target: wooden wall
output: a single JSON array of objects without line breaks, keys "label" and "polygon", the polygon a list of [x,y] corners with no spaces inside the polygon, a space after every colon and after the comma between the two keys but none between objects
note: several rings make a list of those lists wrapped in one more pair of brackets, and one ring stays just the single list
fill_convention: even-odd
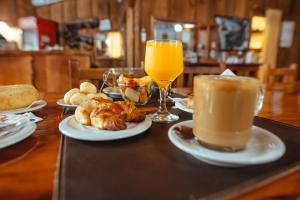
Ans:
[{"label": "wooden wall", "polygon": [[[141,21],[140,28],[145,27],[149,39],[151,38],[150,31],[151,22],[150,21],[150,16],[169,19],[174,19],[199,22],[202,25],[214,23],[214,15],[226,15],[240,17],[246,17],[250,18],[254,15],[264,15],[266,8],[273,8],[282,10],[283,14],[283,20],[292,20],[296,22],[296,29],[294,36],[293,46],[290,48],[280,48],[279,50],[277,62],[279,66],[286,66],[293,62],[296,62],[300,64],[300,21],[300,0],[226,0],[154,0],[141,0],[141,6],[140,10],[141,14]],[[144,51],[144,45],[141,45],[140,53]],[[143,59],[143,52],[139,57]]]},{"label": "wooden wall", "polygon": [[[201,24],[208,24],[213,22],[215,15],[227,15],[241,17],[250,17],[254,15],[263,15],[266,8],[276,8],[283,11],[283,19],[296,21],[296,28],[294,40],[292,48],[280,48],[278,55],[278,65],[286,65],[292,62],[300,62],[300,11],[300,0],[135,0],[135,4],[140,6],[138,9],[134,9],[133,17],[139,17],[139,20],[135,19],[133,32],[137,33],[140,29],[144,27],[147,33],[148,39],[150,39],[150,16],[191,21],[195,21]],[[133,2],[133,0],[123,0],[123,3],[120,3],[116,0],[65,0],[61,3],[36,8],[32,7],[29,0],[0,0],[0,20],[4,20],[13,25],[17,25],[17,19],[22,16],[36,15],[36,16],[54,20],[61,23],[67,22],[79,18],[99,17],[100,19],[109,18],[112,23],[112,28],[117,29],[120,27],[120,22],[122,14],[122,5],[127,1]],[[136,64],[143,58],[144,46],[134,44],[135,49],[134,52],[141,52],[138,59],[134,59]]]},{"label": "wooden wall", "polygon": [[99,19],[103,19],[107,18],[111,20],[111,24],[113,29],[119,28],[119,15],[121,6],[122,5],[115,0],[64,0],[63,2],[41,7],[36,8],[37,16],[56,21],[62,23],[67,22],[78,19],[78,18],[82,19],[94,17],[98,17]]}]

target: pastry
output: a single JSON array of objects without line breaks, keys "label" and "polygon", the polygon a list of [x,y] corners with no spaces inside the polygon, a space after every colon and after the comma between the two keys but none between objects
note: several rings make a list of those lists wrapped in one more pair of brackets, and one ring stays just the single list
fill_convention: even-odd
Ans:
[{"label": "pastry", "polygon": [[83,93],[79,92],[80,93],[76,93],[72,95],[70,99],[70,103],[73,105],[78,105],[82,103],[83,102],[88,99],[87,95]]},{"label": "pastry", "polygon": [[97,91],[97,90],[96,86],[91,83],[87,82],[84,82],[80,84],[80,91],[87,94],[94,93],[98,92]]},{"label": "pastry", "polygon": [[19,84],[17,85],[12,85],[0,86],[0,100],[1,98],[0,105],[0,109],[1,111],[5,110],[9,110],[21,108],[25,107],[29,105],[33,102],[39,99],[39,94],[35,87],[31,85],[27,84]]},{"label": "pastry", "polygon": [[[90,99],[82,103],[76,108],[75,113],[75,117],[78,122],[84,125],[91,125],[90,115],[93,110],[97,108],[100,104],[102,102],[109,103],[113,101],[102,99],[104,98],[96,98],[94,99]],[[103,104],[103,106],[106,105],[108,108],[108,105],[106,104]]]},{"label": "pastry", "polygon": [[65,93],[64,98],[64,103],[68,104],[77,105],[81,104],[82,102],[88,100],[86,99],[91,99],[95,97],[100,97],[106,99],[111,99],[108,97],[103,93],[97,93],[96,94],[97,90],[96,86],[91,83],[87,82],[84,82],[80,84],[80,89],[76,88],[74,88]]},{"label": "pastry", "polygon": [[96,127],[100,129],[109,130],[119,130],[126,129],[126,122],[139,122],[145,120],[145,113],[139,110],[135,107],[133,103],[121,101],[119,102],[115,102],[100,97],[96,97],[85,101],[76,108],[75,113],[75,119],[80,123],[84,125],[91,125]]},{"label": "pastry", "polygon": [[126,121],[129,122],[139,122],[144,120],[145,118],[145,113],[142,111],[136,108],[136,107],[132,102],[124,101],[119,101],[115,103],[118,104],[123,110],[123,111],[126,115]]},{"label": "pastry", "polygon": [[91,122],[91,124],[95,127],[106,130],[119,130],[126,129],[126,114],[122,113],[114,113],[110,111],[112,110],[106,109],[108,110],[104,110],[97,108],[92,111],[90,116]]},{"label": "pastry", "polygon": [[96,98],[100,97],[101,98],[112,100],[112,99],[105,94],[103,93],[96,93],[94,94],[87,94],[87,97],[90,99],[95,98],[96,96]]},{"label": "pastry", "polygon": [[71,104],[70,101],[70,99],[72,96],[73,95],[76,93],[79,93],[81,91],[77,88],[74,88],[70,90],[66,93],[65,92],[64,98],[64,102],[67,104]]}]

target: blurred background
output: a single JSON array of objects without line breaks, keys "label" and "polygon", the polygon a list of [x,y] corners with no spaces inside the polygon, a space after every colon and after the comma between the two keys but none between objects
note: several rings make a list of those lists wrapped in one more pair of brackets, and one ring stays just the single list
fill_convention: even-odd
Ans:
[{"label": "blurred background", "polygon": [[[0,75],[0,84],[9,84],[17,82],[32,82],[40,91],[57,91],[69,89],[71,82],[70,78],[69,59],[75,59],[79,61],[79,68],[141,67],[144,59],[146,41],[150,39],[178,39],[183,42],[184,50],[184,60],[187,71],[192,70],[191,74],[183,75],[185,79],[199,73],[199,66],[201,72],[208,67],[214,68],[222,66],[226,68],[237,67],[263,68],[289,68],[292,64],[297,65],[300,61],[300,0],[158,0],[0,0]],[[14,70],[19,72],[23,71],[22,76],[27,72],[31,75],[23,79],[19,73],[15,76],[17,81],[7,77],[5,73],[13,74]],[[191,86],[191,82],[183,80],[182,86]],[[53,87],[53,80],[64,80]],[[260,79],[265,79],[265,75],[260,75]],[[300,77],[298,71],[296,77]]]}]

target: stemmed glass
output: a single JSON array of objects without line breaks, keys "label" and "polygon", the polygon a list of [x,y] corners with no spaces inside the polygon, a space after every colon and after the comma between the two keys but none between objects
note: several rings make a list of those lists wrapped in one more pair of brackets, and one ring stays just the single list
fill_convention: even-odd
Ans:
[{"label": "stemmed glass", "polygon": [[151,115],[152,120],[156,122],[170,122],[178,120],[179,116],[169,113],[166,107],[166,101],[167,91],[170,85],[183,71],[183,50],[181,41],[175,40],[149,40],[146,45],[145,66],[145,70],[148,75],[156,82],[160,90],[160,104],[159,108],[157,112]]}]

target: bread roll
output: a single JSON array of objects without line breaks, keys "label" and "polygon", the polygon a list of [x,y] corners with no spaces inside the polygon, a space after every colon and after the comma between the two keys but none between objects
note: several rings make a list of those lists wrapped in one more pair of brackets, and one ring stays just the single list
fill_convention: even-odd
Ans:
[{"label": "bread roll", "polygon": [[37,100],[38,100],[39,96],[38,92],[35,88],[34,86],[27,84],[17,84],[19,85],[14,85],[0,86],[0,109],[1,111],[5,110],[9,110],[21,108],[25,107],[29,105],[33,102]]},{"label": "bread roll", "polygon": [[80,84],[80,91],[87,94],[94,93],[98,92],[97,91],[97,90],[96,86],[91,83],[87,82],[84,82]]},{"label": "bread roll", "polygon": [[82,93],[76,93],[72,95],[70,99],[70,103],[74,105],[78,105],[82,103],[83,102],[88,99],[87,95]]},{"label": "bread roll", "polygon": [[74,88],[70,90],[66,93],[65,92],[64,98],[64,102],[67,104],[72,104],[70,103],[70,99],[75,93],[79,93],[81,91],[77,88]]}]

